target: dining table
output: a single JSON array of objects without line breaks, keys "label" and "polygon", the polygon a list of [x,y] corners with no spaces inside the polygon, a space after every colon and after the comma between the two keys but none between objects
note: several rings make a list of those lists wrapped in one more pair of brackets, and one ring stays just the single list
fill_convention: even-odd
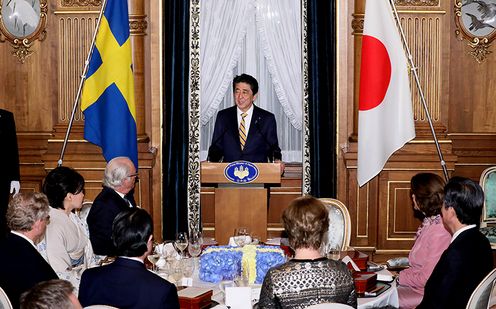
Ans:
[{"label": "dining table", "polygon": [[[358,308],[361,309],[374,308],[386,306],[399,307],[398,294],[396,284],[396,280],[387,280],[388,279],[393,277],[391,273],[384,267],[376,272],[379,278],[385,278],[387,281],[378,281],[378,287],[382,287],[380,291],[377,291],[377,295],[359,295],[358,300]],[[178,282],[178,285],[182,285],[186,284],[191,286],[204,288],[212,290],[212,306],[209,308],[222,309],[230,308],[225,303],[225,286],[235,286],[234,282],[224,281],[220,283],[213,283],[200,280],[198,274],[198,269],[194,270],[192,278]],[[250,306],[253,307],[258,301],[261,290],[261,284],[252,284],[248,286],[251,288],[251,302]]]}]

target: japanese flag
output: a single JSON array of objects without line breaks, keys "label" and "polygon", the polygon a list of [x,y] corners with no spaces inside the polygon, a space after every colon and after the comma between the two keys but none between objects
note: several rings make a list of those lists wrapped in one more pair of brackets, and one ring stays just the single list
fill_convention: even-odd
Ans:
[{"label": "japanese flag", "polygon": [[407,61],[398,30],[393,15],[389,0],[367,0],[366,4],[361,63],[360,82],[358,140],[358,166],[357,175],[359,187],[364,185],[379,173],[383,168],[389,157],[406,143],[415,137],[415,132],[408,73]]}]

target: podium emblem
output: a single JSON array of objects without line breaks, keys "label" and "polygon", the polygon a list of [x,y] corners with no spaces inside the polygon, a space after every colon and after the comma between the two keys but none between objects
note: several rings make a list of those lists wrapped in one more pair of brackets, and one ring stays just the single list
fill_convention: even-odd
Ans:
[{"label": "podium emblem", "polygon": [[256,165],[250,162],[246,161],[236,161],[227,165],[224,171],[224,174],[227,179],[235,183],[243,184],[252,182],[258,177],[259,171]]}]

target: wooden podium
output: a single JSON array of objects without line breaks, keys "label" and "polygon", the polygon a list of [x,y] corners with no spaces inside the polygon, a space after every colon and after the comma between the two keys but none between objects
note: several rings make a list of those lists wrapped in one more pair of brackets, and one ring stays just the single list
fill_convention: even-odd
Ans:
[{"label": "wooden podium", "polygon": [[270,185],[280,184],[281,180],[280,163],[251,163],[258,168],[258,177],[249,183],[241,184],[232,181],[225,176],[225,169],[231,163],[223,163],[201,162],[201,184],[214,184],[218,186],[214,189],[215,199],[215,239],[220,244],[227,244],[234,231],[238,227],[247,227],[252,235],[256,235],[264,242],[267,238],[267,222],[268,202],[269,192],[267,186]]}]

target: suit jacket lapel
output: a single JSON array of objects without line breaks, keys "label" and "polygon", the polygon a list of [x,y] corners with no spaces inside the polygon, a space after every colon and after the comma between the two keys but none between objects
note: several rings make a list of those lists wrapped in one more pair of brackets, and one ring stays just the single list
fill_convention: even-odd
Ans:
[{"label": "suit jacket lapel", "polygon": [[258,130],[257,125],[257,121],[260,116],[259,108],[257,106],[253,105],[253,114],[251,120],[250,127],[248,133],[247,139],[245,145],[245,149],[249,148],[250,144],[252,144],[254,139],[254,137],[257,133]]}]

